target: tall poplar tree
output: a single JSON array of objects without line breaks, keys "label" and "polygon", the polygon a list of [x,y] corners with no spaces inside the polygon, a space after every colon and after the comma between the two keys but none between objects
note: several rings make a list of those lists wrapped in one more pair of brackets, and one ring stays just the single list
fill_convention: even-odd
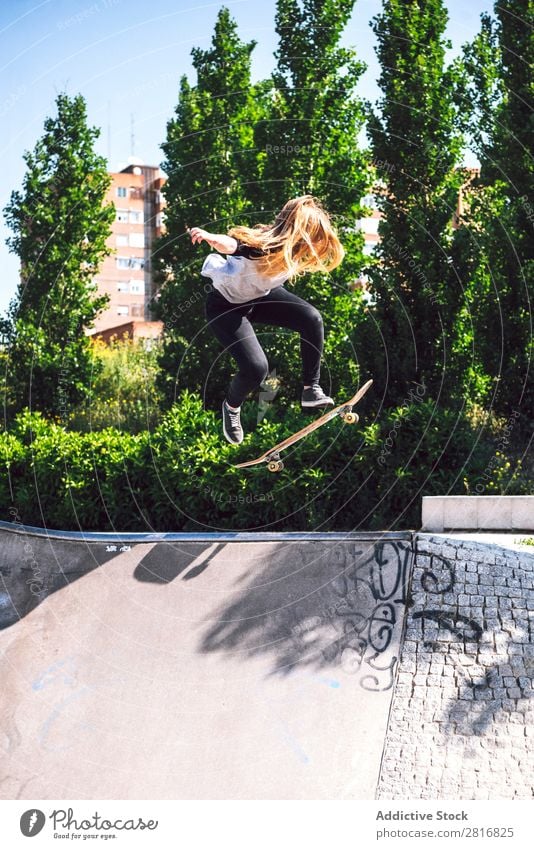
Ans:
[{"label": "tall poplar tree", "polygon": [[534,266],[534,174],[531,142],[534,137],[534,6],[532,0],[506,0],[495,4],[495,18],[483,14],[480,32],[463,50],[467,77],[462,96],[471,143],[481,163],[480,177],[474,184],[465,218],[470,238],[465,234],[464,254],[470,267],[469,308],[464,321],[471,323],[478,368],[484,377],[486,389],[484,400],[504,416],[521,411],[520,426],[529,432],[534,418],[533,340]]},{"label": "tall poplar tree", "polygon": [[452,393],[454,388],[449,369],[453,346],[455,313],[461,300],[462,282],[457,279],[454,262],[454,239],[452,225],[459,189],[467,175],[457,168],[461,159],[462,137],[458,129],[455,99],[459,74],[456,65],[445,67],[445,51],[450,46],[444,37],[447,13],[442,0],[385,0],[383,10],[372,22],[381,69],[379,83],[383,97],[371,116],[369,127],[375,164],[382,186],[378,201],[384,216],[379,229],[381,240],[376,253],[378,262],[371,270],[376,323],[368,325],[361,337],[361,355],[377,379],[387,387],[386,404],[400,404],[415,383],[422,385],[436,397],[448,386]]},{"label": "tall poplar tree", "polygon": [[94,143],[101,131],[88,126],[84,97],[60,94],[56,101],[57,115],[45,120],[43,135],[33,150],[24,154],[26,169],[22,189],[13,192],[5,211],[6,220],[13,234],[8,240],[9,249],[20,258],[20,282],[2,329],[7,345],[7,398],[9,410],[13,412],[27,406],[51,414],[63,416],[84,397],[90,385],[94,365],[90,342],[85,333],[107,301],[107,297],[97,297],[94,280],[103,259],[109,252],[106,242],[115,213],[113,205],[103,203],[110,182],[105,159],[94,152]]},{"label": "tall poplar tree", "polygon": [[[241,42],[237,32],[237,25],[225,7],[218,14],[211,46],[208,50],[192,49],[193,64],[197,77],[195,86],[185,76],[181,79],[179,97],[174,117],[168,122],[166,141],[161,145],[166,157],[162,167],[168,176],[163,191],[166,200],[165,233],[155,248],[154,261],[161,285],[155,313],[165,324],[164,348],[161,361],[163,388],[169,401],[181,387],[201,391],[207,374],[220,384],[228,379],[230,364],[228,360],[218,358],[219,345],[206,328],[203,308],[205,279],[200,276],[202,261],[207,253],[206,246],[193,246],[186,232],[187,227],[199,226],[214,232],[226,232],[233,224],[240,223],[250,207],[248,188],[257,171],[252,129],[260,113],[262,101],[261,92],[250,84],[251,55],[256,42]],[[214,363],[217,375],[212,370]]]},{"label": "tall poplar tree", "polygon": [[[350,392],[359,376],[350,336],[363,317],[361,295],[350,288],[365,264],[362,235],[357,226],[357,219],[363,214],[362,201],[373,181],[369,154],[360,147],[359,136],[365,121],[365,105],[356,95],[356,87],[365,67],[352,48],[341,47],[341,38],[355,6],[355,0],[278,0],[276,18],[279,46],[275,55],[277,64],[267,89],[268,114],[258,123],[255,136],[260,164],[260,178],[257,206],[268,221],[290,197],[310,193],[319,197],[333,217],[346,251],[342,265],[330,275],[317,274],[297,280],[293,287],[296,292],[313,303],[322,313],[325,323],[325,380],[337,395]],[[284,350],[279,371],[295,397],[300,379],[298,340],[294,339]],[[269,346],[272,361],[276,360],[278,343],[275,338]]]}]

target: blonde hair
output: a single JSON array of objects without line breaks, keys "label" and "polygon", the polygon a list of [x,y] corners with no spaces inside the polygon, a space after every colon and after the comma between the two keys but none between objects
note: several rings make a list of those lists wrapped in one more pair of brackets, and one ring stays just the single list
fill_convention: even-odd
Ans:
[{"label": "blonde hair", "polygon": [[288,201],[280,211],[271,225],[258,225],[253,228],[239,226],[230,230],[228,234],[250,247],[262,251],[263,255],[256,260],[260,274],[271,277],[288,272],[290,278],[309,272],[329,272],[341,263],[345,252],[331,223],[329,216],[317,199],[310,195],[305,195]]}]

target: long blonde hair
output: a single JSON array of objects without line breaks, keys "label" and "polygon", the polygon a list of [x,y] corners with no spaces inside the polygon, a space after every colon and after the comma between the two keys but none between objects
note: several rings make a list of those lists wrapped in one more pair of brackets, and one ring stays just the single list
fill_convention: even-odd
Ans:
[{"label": "long blonde hair", "polygon": [[258,225],[252,228],[241,226],[230,229],[229,234],[248,246],[262,251],[263,255],[256,260],[260,274],[271,277],[286,273],[293,277],[309,272],[327,272],[340,265],[345,253],[328,215],[318,200],[311,195],[305,195],[290,200],[285,204],[271,225]]}]

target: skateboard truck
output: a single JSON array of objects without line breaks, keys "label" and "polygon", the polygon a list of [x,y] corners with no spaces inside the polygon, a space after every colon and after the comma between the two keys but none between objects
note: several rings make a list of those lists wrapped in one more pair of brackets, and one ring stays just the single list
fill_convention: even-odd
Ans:
[{"label": "skateboard truck", "polygon": [[277,452],[272,452],[266,459],[268,470],[271,472],[281,472],[284,468],[284,464]]},{"label": "skateboard truck", "polygon": [[347,424],[354,424],[358,422],[359,418],[358,414],[352,412],[352,406],[346,406],[346,412],[340,411],[339,415],[342,417],[343,421]]}]

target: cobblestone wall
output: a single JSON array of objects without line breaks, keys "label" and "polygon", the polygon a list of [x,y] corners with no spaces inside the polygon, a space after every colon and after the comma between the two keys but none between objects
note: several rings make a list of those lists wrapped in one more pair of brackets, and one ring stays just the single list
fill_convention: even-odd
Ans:
[{"label": "cobblestone wall", "polygon": [[421,534],[417,536],[411,596],[404,641],[389,722],[377,794],[380,799],[522,799],[534,797],[534,648],[532,637],[534,614],[534,554],[483,543]]}]

